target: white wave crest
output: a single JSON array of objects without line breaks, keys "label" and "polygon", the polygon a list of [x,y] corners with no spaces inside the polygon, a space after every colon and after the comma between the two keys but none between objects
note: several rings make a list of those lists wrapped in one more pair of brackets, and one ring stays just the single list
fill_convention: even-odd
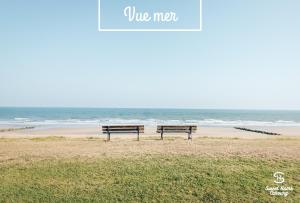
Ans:
[{"label": "white wave crest", "polygon": [[261,121],[239,120],[228,120],[214,119],[192,120],[171,120],[149,119],[122,119],[117,118],[95,119],[73,119],[51,120],[32,120],[28,118],[15,118],[11,120],[0,120],[0,125],[17,125],[19,124],[31,126],[74,126],[78,125],[91,126],[107,125],[112,124],[142,124],[148,126],[153,126],[161,124],[179,125],[182,124],[193,124],[201,126],[218,126],[222,127],[245,126],[272,126],[277,127],[275,126],[286,127],[300,127],[300,122],[290,121],[285,120],[271,121]]}]

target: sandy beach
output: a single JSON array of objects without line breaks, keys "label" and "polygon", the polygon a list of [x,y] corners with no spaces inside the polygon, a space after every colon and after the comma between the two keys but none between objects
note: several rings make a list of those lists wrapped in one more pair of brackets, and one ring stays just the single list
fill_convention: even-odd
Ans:
[{"label": "sandy beach", "polygon": [[102,134],[99,128],[72,128],[36,129],[22,130],[10,132],[4,132],[0,133],[0,154],[1,159],[8,159],[21,158],[27,155],[35,157],[60,156],[64,157],[73,156],[95,156],[118,155],[157,154],[167,154],[228,155],[232,155],[237,154],[263,157],[267,156],[293,158],[300,157],[300,138],[298,128],[292,129],[272,129],[285,134],[278,136],[264,135],[255,133],[236,130],[232,128],[216,128],[200,128],[193,136],[193,140],[188,142],[186,134],[166,134],[163,141],[160,140],[160,135],[156,133],[154,128],[148,128],[145,133],[140,136],[140,142],[136,142],[136,135],[132,134],[113,134],[110,142],[106,142],[106,135]]},{"label": "sandy beach", "polygon": [[[12,131],[8,132],[0,132],[0,138],[21,138],[42,137],[57,136],[61,137],[78,138],[85,138],[90,137],[105,138],[106,136],[102,132],[100,127],[83,127],[77,126],[79,127],[39,128],[29,129]],[[193,138],[202,137],[211,137],[234,138],[256,139],[265,138],[271,138],[275,136],[261,134],[257,133],[238,130],[231,127],[204,127],[198,126],[197,132],[193,134]],[[281,135],[275,137],[300,137],[300,127],[257,127],[253,126],[247,128],[277,133]],[[159,138],[160,134],[156,133],[156,128],[153,126],[145,127],[145,133],[141,134],[141,138],[146,137],[155,137]],[[116,137],[119,138],[134,138],[137,136],[133,134],[113,134],[112,138]],[[166,136],[186,137],[186,134],[167,134]],[[7,129],[10,127],[1,127],[0,129]]]},{"label": "sandy beach", "polygon": [[136,142],[136,134],[112,134],[111,142],[106,142],[106,135],[102,134],[100,127],[80,127],[74,128],[68,128],[28,129],[0,133],[0,156],[2,161],[7,160],[22,159],[27,156],[36,158],[59,157],[68,157],[85,156],[89,157],[108,156],[124,156],[147,154],[192,154],[199,155],[228,156],[235,155],[276,158],[281,157],[294,159],[300,156],[300,129],[295,127],[293,128],[265,128],[260,130],[267,130],[282,134],[279,136],[274,136],[242,131],[227,127],[200,127],[193,137],[193,141],[187,141],[187,134],[166,134],[163,141],[160,140],[160,134],[155,133],[155,128],[151,127],[145,128],[145,133],[141,134],[140,138],[140,142]]},{"label": "sandy beach", "polygon": [[113,134],[110,142],[106,142],[106,136],[102,134],[99,128],[61,128],[57,129],[38,130],[40,129],[13,131],[15,132],[4,132],[0,133],[0,162],[4,163],[28,160],[41,160],[52,158],[87,158],[112,157],[124,157],[152,155],[191,155],[215,157],[229,157],[233,156],[250,157],[255,157],[259,159],[289,159],[298,160],[300,156],[300,137],[297,133],[299,129],[280,129],[286,134],[279,136],[262,135],[255,133],[239,131],[232,128],[200,128],[194,136],[192,141],[188,141],[186,135],[182,134],[166,134],[164,141],[160,140],[160,135],[154,132],[155,129],[148,129],[140,138],[140,142],[136,141],[136,135]]}]

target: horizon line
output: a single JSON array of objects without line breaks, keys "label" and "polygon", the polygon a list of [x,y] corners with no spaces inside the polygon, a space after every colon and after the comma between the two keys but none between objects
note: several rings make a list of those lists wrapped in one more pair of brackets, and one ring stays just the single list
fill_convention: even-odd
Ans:
[{"label": "horizon line", "polygon": [[0,108],[64,108],[77,109],[81,108],[92,109],[163,109],[186,110],[239,110],[258,111],[264,111],[262,110],[269,111],[300,111],[300,109],[276,108],[269,108],[271,109],[263,108],[220,108],[200,107],[100,107],[94,106],[90,107],[84,106],[0,106]]}]

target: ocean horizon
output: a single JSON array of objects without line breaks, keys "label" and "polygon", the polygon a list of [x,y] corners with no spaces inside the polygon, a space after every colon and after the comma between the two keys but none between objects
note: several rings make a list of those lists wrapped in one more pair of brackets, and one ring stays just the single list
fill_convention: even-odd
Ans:
[{"label": "ocean horizon", "polygon": [[213,109],[203,109],[149,108],[85,108],[63,107],[0,107],[0,126],[74,126],[78,125],[83,126],[95,126],[109,124],[143,124],[147,126],[154,126],[158,124],[194,124],[202,126],[210,126],[214,127],[218,126],[222,127],[243,126],[261,126],[300,127],[300,110],[247,110]]}]

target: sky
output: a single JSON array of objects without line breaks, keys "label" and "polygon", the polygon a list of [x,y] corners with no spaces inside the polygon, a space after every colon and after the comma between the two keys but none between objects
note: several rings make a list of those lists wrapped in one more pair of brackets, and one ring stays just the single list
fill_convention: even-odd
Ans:
[{"label": "sky", "polygon": [[[147,108],[196,108],[239,109],[300,109],[300,11],[300,0],[253,0],[249,1],[233,0],[203,0],[203,32],[98,32],[97,11],[97,0],[41,0],[0,0],[0,106],[79,107],[124,107]],[[113,19],[115,15],[106,13]]]}]

